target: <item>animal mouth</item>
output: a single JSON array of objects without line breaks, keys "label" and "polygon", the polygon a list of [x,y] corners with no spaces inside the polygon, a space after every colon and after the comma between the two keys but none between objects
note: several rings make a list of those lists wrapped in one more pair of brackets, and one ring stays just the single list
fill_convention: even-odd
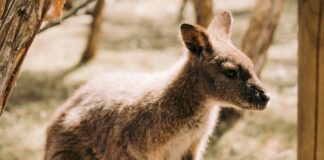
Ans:
[{"label": "animal mouth", "polygon": [[256,104],[258,105],[254,105],[252,109],[257,110],[264,110],[266,108],[267,104]]},{"label": "animal mouth", "polygon": [[249,103],[250,104],[245,107],[242,108],[244,108],[254,110],[264,110],[267,106],[270,99],[268,96],[264,95],[258,95],[254,97],[248,99]]},{"label": "animal mouth", "polygon": [[249,110],[263,110],[267,107],[267,103],[256,103],[258,104],[245,105],[247,106],[243,105],[245,106],[241,106],[241,108]]}]

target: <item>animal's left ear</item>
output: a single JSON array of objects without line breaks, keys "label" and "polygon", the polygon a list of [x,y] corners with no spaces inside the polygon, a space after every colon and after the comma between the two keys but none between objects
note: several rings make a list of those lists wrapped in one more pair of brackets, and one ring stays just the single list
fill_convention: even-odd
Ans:
[{"label": "animal's left ear", "polygon": [[196,57],[201,58],[204,56],[205,51],[206,51],[211,48],[209,41],[208,36],[205,30],[201,27],[194,25],[184,23],[184,24],[181,25],[181,33],[182,39],[186,47],[190,52],[191,54],[192,55]]},{"label": "animal's left ear", "polygon": [[231,31],[233,19],[231,14],[229,11],[225,11],[215,16],[215,17],[209,25],[208,28],[208,32],[213,35],[218,37],[223,38],[229,39],[231,35]]}]

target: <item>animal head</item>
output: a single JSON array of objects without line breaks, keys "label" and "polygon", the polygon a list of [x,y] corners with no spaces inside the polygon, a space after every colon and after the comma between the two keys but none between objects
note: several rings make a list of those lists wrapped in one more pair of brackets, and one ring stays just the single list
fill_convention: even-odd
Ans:
[{"label": "animal head", "polygon": [[229,12],[225,11],[214,18],[207,29],[195,25],[187,24],[181,24],[181,33],[182,39],[189,53],[189,60],[192,65],[199,70],[202,79],[204,92],[220,105],[229,106],[233,106],[248,109],[256,109],[260,110],[265,108],[270,98],[266,93],[264,88],[257,76],[252,61],[243,53],[232,44],[230,38],[232,21],[232,17]]}]

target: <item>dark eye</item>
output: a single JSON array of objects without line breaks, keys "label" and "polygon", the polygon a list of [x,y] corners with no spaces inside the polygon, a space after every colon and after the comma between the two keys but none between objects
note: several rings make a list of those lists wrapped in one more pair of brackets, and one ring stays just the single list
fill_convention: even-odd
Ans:
[{"label": "dark eye", "polygon": [[238,72],[235,70],[229,69],[231,70],[227,70],[223,73],[228,77],[226,78],[233,79],[237,79],[238,77]]}]

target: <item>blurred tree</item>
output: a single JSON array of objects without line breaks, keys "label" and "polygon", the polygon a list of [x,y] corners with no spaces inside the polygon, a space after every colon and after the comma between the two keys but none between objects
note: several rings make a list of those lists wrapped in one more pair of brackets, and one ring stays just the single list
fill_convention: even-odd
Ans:
[{"label": "blurred tree", "polygon": [[243,38],[241,47],[242,51],[248,55],[252,60],[256,66],[257,73],[260,76],[262,70],[265,64],[267,57],[267,52],[273,40],[274,34],[279,22],[279,19],[283,9],[284,4],[285,0],[259,0],[256,5],[254,9],[253,14],[250,20],[250,24],[248,29]]},{"label": "blurred tree", "polygon": [[181,3],[178,15],[177,19],[177,23],[181,22],[183,20],[184,10],[188,1],[189,0],[182,0]]},{"label": "blurred tree", "polygon": [[97,48],[98,41],[100,33],[101,27],[103,20],[103,16],[104,4],[105,6],[104,0],[97,0],[97,2],[92,14],[93,20],[91,25],[90,32],[87,44],[85,51],[84,51],[80,61],[80,64],[87,62],[95,56]]},{"label": "blurred tree", "polygon": [[[86,13],[90,13],[93,19],[90,27],[90,31],[89,36],[86,47],[81,57],[79,64],[80,65],[87,62],[93,58],[95,56],[100,32],[101,25],[103,21],[103,12],[105,4],[105,0],[97,0],[96,4],[93,10],[90,11],[86,10]],[[63,15],[61,19],[57,19],[52,21],[48,23],[42,28],[41,28],[39,32],[42,32],[48,29],[58,25],[61,24],[61,21],[69,18],[75,15],[79,11],[88,7],[88,5],[95,1],[96,0],[86,0],[79,2],[81,1],[75,0],[67,0],[64,6],[64,9],[67,10]]]},{"label": "blurred tree", "polygon": [[[207,27],[213,17],[213,0],[191,0],[194,6],[194,8],[196,16],[196,23],[204,27]],[[179,22],[183,20],[183,14],[185,7],[189,0],[182,0],[180,7],[180,9],[178,15],[177,22]]]},{"label": "blurred tree", "polygon": [[196,15],[196,20],[197,24],[202,25],[200,26],[206,27],[208,26],[213,17],[213,0],[192,0],[192,2],[193,2]]}]

